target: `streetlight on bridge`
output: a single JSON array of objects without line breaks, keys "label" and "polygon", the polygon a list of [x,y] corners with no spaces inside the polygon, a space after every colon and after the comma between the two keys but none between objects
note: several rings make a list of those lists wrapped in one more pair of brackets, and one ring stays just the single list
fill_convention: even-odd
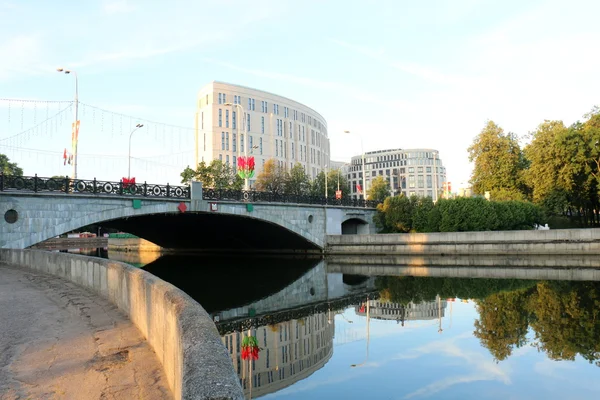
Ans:
[{"label": "streetlight on bridge", "polygon": [[[357,134],[359,136],[361,144],[362,162],[362,187],[363,197],[366,201],[366,191],[365,180],[366,176],[365,169],[365,155],[362,135],[358,134]],[[344,133],[349,134],[352,132],[350,131],[345,129]],[[365,204],[366,207],[366,202]]]},{"label": "streetlight on bridge", "polygon": [[[249,143],[247,139],[247,131],[246,126],[245,111],[242,105],[235,103],[228,102],[223,104],[226,106],[238,107],[241,111],[242,120],[243,126],[243,136],[240,136],[240,140],[237,147],[237,153],[239,159],[239,148],[242,141],[245,137],[246,142],[247,142],[244,146],[244,156],[247,160],[247,150]],[[245,191],[249,190],[249,180],[246,176],[244,179],[244,189]],[[236,128],[239,134],[240,129],[237,126],[237,120],[236,122]],[[232,117],[232,124],[234,119]],[[254,146],[251,148],[253,149],[256,147]]]},{"label": "streetlight on bridge", "polygon": [[131,139],[134,132],[140,128],[141,128],[145,125],[138,123],[131,132],[129,138],[129,142],[128,161],[128,179],[130,179],[130,174],[131,156]]},{"label": "streetlight on bridge", "polygon": [[77,178],[77,159],[78,137],[79,130],[78,109],[78,79],[76,71],[72,70],[65,69],[61,67],[56,69],[58,73],[64,72],[67,75],[72,73],[75,78],[75,96],[74,100],[75,106],[75,121],[72,127],[72,139],[73,161],[73,167],[72,178],[75,179]]}]

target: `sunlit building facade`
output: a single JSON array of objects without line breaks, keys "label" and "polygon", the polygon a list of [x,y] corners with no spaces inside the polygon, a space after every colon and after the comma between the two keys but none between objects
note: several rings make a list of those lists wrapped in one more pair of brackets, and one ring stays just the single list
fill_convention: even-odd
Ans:
[{"label": "sunlit building facade", "polygon": [[258,360],[252,362],[252,372],[247,371],[249,362],[241,359],[241,344],[244,336],[249,331],[228,333],[222,336],[222,341],[229,352],[233,362],[234,368],[238,375],[247,399],[250,393],[250,385],[252,385],[252,397],[259,397],[282,389],[296,382],[309,376],[324,365],[331,357],[333,353],[333,341],[335,329],[333,314],[325,313],[318,313],[307,317],[252,329],[252,335],[256,337],[261,350]]},{"label": "sunlit building facade", "polygon": [[326,121],[318,112],[291,99],[267,92],[243,86],[214,81],[200,89],[197,103],[195,145],[195,159],[197,163],[204,161],[209,163],[213,160],[218,159],[236,168],[238,157],[246,155],[255,157],[256,165],[256,176],[260,173],[266,160],[275,159],[280,166],[289,169],[296,163],[303,165],[307,174],[313,179],[329,165],[330,147]]},{"label": "sunlit building facade", "polygon": [[350,183],[352,196],[356,198],[363,197],[359,194],[357,184],[364,191],[369,190],[372,181],[379,176],[384,177],[390,185],[390,191],[393,196],[403,194],[407,196],[416,195],[421,197],[430,196],[435,202],[440,198],[443,185],[446,180],[446,170],[439,156],[438,150],[430,149],[392,149],[369,152],[365,153],[365,188],[362,188],[363,183],[362,176],[362,154],[352,157],[347,177]]},{"label": "sunlit building facade", "polygon": [[[370,318],[390,320],[394,320],[400,323],[407,321],[430,320],[444,318],[447,305],[447,301],[438,298],[436,301],[427,301],[419,303],[415,303],[411,302],[407,304],[394,303],[389,301],[373,300],[369,300],[369,308]],[[366,316],[366,310],[365,303],[355,307],[355,311],[357,315]]]}]

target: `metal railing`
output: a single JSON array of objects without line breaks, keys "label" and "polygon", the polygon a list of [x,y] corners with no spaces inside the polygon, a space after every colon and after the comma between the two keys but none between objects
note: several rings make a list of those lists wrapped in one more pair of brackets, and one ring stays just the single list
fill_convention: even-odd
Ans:
[{"label": "metal railing", "polygon": [[91,180],[79,179],[72,179],[68,176],[59,178],[55,177],[49,178],[34,176],[17,176],[0,174],[0,192],[4,192],[17,191],[22,192],[45,193],[49,192],[75,194],[110,195],[137,197],[160,198],[177,198],[186,199],[190,198],[190,188],[187,186],[177,186],[142,183],[125,183],[122,181],[103,181],[95,179]]},{"label": "metal railing", "polygon": [[214,201],[234,201],[256,203],[264,202],[271,203],[287,203],[317,205],[344,206],[348,207],[375,208],[379,202],[370,200],[356,199],[347,198],[337,199],[333,197],[287,194],[268,192],[223,189],[203,188],[203,200]]}]

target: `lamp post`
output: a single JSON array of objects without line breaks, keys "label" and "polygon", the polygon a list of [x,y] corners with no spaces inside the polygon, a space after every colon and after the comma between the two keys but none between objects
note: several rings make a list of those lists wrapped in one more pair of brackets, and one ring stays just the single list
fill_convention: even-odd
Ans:
[{"label": "lamp post", "polygon": [[78,124],[78,79],[77,74],[74,70],[70,70],[62,68],[57,68],[57,72],[63,72],[68,75],[72,73],[75,78],[75,96],[74,100],[75,106],[75,120],[74,127],[75,133],[72,145],[73,155],[73,169],[72,178],[75,179],[77,178],[77,158],[78,136],[79,127]]},{"label": "lamp post", "polygon": [[[358,134],[359,137],[361,142],[362,163],[362,185],[363,197],[366,202],[366,190],[365,181],[366,177],[365,168],[365,156],[363,142],[362,135]],[[351,132],[347,130],[343,132],[348,134],[352,133]],[[366,208],[366,204],[365,202],[365,206]]]},{"label": "lamp post", "polygon": [[[228,102],[223,104],[226,106],[238,107],[241,111],[242,120],[243,128],[243,137],[247,137],[246,121],[244,117],[245,116],[245,112],[244,108],[240,104]],[[246,176],[244,179],[244,189],[245,191],[249,190],[249,180]],[[244,146],[244,156],[247,160],[247,149],[249,142]],[[240,140],[237,147],[237,154],[239,159],[239,146],[242,142],[240,136]],[[237,129],[238,133],[240,132],[239,126]],[[233,123],[233,117],[232,120]]]},{"label": "lamp post", "polygon": [[368,297],[367,296],[366,313],[366,336],[367,334],[366,341],[366,355],[365,359],[362,363],[358,364],[352,364],[351,367],[359,367],[363,365],[368,361],[369,353],[370,330],[370,301]]},{"label": "lamp post", "polygon": [[138,123],[135,127],[131,132],[129,138],[129,143],[128,162],[128,179],[130,179],[130,175],[131,155],[131,139],[134,132],[145,125]]},{"label": "lamp post", "polygon": [[327,166],[325,163],[324,167],[325,181],[325,204],[327,204],[328,193],[327,176]]}]

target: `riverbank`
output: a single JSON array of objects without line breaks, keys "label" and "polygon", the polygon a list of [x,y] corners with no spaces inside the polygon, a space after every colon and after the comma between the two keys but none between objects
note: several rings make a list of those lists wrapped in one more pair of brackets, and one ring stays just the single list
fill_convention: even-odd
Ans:
[{"label": "riverbank", "polygon": [[327,255],[436,255],[440,256],[473,255],[587,255],[595,254],[600,256],[600,229],[570,229],[566,230],[495,231],[467,232],[388,234],[352,235],[327,235],[327,245],[325,251]]},{"label": "riverbank", "polygon": [[243,399],[242,391],[227,352],[211,319],[201,306],[178,288],[142,270],[120,262],[71,254],[33,250],[0,249],[0,262],[23,269],[32,270],[56,276],[81,286],[103,297],[126,314],[147,340],[161,362],[168,382],[175,399],[188,398],[217,399]]},{"label": "riverbank", "polygon": [[56,250],[67,249],[80,249],[103,248],[108,247],[108,238],[102,237],[97,237],[93,238],[53,238],[37,244],[31,247],[33,249]]}]

